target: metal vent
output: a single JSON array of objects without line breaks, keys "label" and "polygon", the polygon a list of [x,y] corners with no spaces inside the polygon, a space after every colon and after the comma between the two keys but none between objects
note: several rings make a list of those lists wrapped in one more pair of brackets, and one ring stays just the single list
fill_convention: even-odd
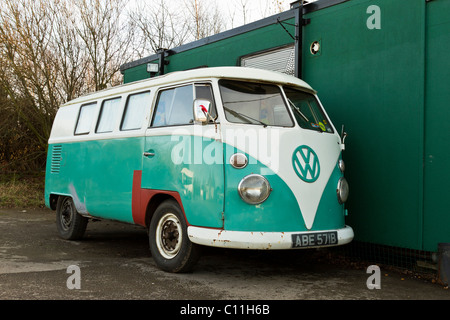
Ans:
[{"label": "metal vent", "polygon": [[246,67],[256,68],[280,72],[290,75],[294,75],[295,63],[295,46],[287,46],[289,47],[280,48],[251,55],[241,58],[241,66]]},{"label": "metal vent", "polygon": [[60,170],[62,159],[62,146],[60,145],[54,145],[52,150],[51,169],[51,173],[56,174],[60,172]]}]

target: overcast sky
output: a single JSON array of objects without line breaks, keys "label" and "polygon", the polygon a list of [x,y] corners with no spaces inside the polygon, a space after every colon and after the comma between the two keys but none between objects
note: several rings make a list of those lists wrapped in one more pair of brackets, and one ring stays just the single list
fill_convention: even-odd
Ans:
[{"label": "overcast sky", "polygon": [[[296,1],[294,0],[203,0],[203,3],[211,4],[215,3],[223,14],[224,20],[227,23],[226,30],[243,25],[244,21],[243,7],[245,6],[246,15],[245,18],[247,24],[275,14],[279,12],[277,7],[281,7],[282,11],[286,11],[290,9],[290,4]],[[167,0],[166,3],[174,10],[182,10],[184,3],[191,0]],[[145,1],[143,0],[130,0],[131,5],[135,2]]]},{"label": "overcast sky", "polygon": [[279,12],[278,7],[282,8],[282,11],[286,11],[290,9],[290,4],[295,0],[215,0],[218,5],[224,13],[231,21],[231,16],[234,14],[233,26],[230,25],[229,27],[236,27],[242,25],[244,22],[243,8],[243,4],[245,5],[246,13],[246,23],[249,23],[270,16]]}]

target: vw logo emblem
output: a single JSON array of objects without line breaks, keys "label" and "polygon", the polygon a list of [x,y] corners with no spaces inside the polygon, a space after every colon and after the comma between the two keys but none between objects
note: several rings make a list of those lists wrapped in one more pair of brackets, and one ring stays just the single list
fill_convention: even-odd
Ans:
[{"label": "vw logo emblem", "polygon": [[304,181],[310,183],[315,182],[318,178],[320,174],[320,166],[319,159],[317,155],[310,147],[304,145],[297,148],[294,152],[292,161],[294,170],[299,177]]}]

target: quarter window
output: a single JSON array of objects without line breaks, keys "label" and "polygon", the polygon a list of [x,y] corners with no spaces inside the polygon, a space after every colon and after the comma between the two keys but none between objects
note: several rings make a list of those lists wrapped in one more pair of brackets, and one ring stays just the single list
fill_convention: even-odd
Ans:
[{"label": "quarter window", "polygon": [[212,118],[214,119],[217,117],[217,113],[214,98],[212,91],[211,85],[209,84],[196,84],[195,87],[195,99],[205,99],[210,101],[211,102],[211,106],[209,112]]},{"label": "quarter window", "polygon": [[94,118],[95,109],[96,105],[96,101],[92,103],[81,106],[79,115],[75,132],[76,135],[88,134],[90,131],[91,125]]}]

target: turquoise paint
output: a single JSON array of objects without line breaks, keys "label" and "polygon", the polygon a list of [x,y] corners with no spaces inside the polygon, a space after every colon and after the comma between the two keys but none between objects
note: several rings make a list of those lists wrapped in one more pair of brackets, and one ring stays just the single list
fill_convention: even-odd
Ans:
[{"label": "turquoise paint", "polygon": [[[306,227],[297,201],[292,191],[282,179],[270,169],[246,153],[250,163],[243,169],[236,169],[229,164],[229,158],[235,153],[245,153],[237,149],[227,145],[226,150],[225,166],[226,188],[225,215],[225,229],[237,231],[280,232],[309,231]],[[339,169],[336,165],[320,201],[314,224],[312,230],[318,230],[339,229],[345,227],[344,214],[344,206],[338,203],[336,192],[337,182],[342,175]],[[268,198],[264,203],[257,205],[250,205],[244,202],[240,197],[237,190],[238,185],[242,178],[250,174],[261,174],[267,178],[273,190]]]},{"label": "turquoise paint", "polygon": [[319,204],[313,226],[311,231],[323,230],[332,229],[338,229],[342,228],[345,224],[345,220],[346,212],[344,204],[339,204],[337,197],[337,187],[339,179],[344,176],[343,175],[338,166],[339,159],[334,169],[326,186],[322,195],[321,200]]},{"label": "turquoise paint", "polygon": [[146,150],[154,152],[155,156],[145,158],[143,163],[142,188],[173,191],[178,192],[182,201],[187,220],[190,225],[217,228],[223,228],[224,193],[223,152],[223,147],[221,143],[211,139],[198,136],[180,135],[172,135],[170,136],[150,136],[146,138]]},{"label": "turquoise paint", "polygon": [[142,169],[142,153],[144,140],[141,136],[137,138],[87,141],[81,142],[49,145],[49,158],[51,163],[51,153],[55,145],[61,145],[63,156],[59,173],[51,173],[47,169],[46,184],[46,200],[48,204],[49,194],[73,195],[78,211],[84,208],[90,215],[101,218],[133,223],[131,208],[133,171]]},{"label": "turquoise paint", "polygon": [[[271,170],[252,157],[246,154],[249,160],[249,164],[244,169],[236,169],[226,160],[225,167],[226,183],[225,230],[240,231],[271,232],[307,231],[299,206],[293,193],[283,180]],[[266,201],[258,205],[251,205],[244,202],[241,198],[238,192],[238,186],[241,179],[250,174],[261,174],[268,180],[273,190]],[[244,153],[230,146],[227,146],[226,157],[227,160],[236,152]]]},{"label": "turquoise paint", "polygon": [[[79,142],[59,144],[62,148],[58,172],[52,173],[52,155],[55,145],[49,145],[47,176],[46,175],[46,200],[47,206],[50,193],[73,196],[79,207],[95,217],[133,223],[131,208],[133,175],[134,170],[142,170],[142,188],[179,192],[189,224],[199,226],[238,231],[281,232],[307,231],[299,206],[292,191],[282,179],[266,166],[247,154],[250,163],[243,169],[233,168],[229,162],[230,156],[240,150],[212,139],[196,136],[180,135],[178,136],[156,136]],[[342,175],[336,163],[335,168],[322,197],[312,230],[340,229],[344,226],[344,206],[338,203],[336,193],[337,182]],[[237,187],[242,178],[252,173],[261,174],[267,178],[273,190],[265,202],[256,206],[245,203],[239,196]],[[153,157],[143,157],[143,150],[155,152]]]}]

